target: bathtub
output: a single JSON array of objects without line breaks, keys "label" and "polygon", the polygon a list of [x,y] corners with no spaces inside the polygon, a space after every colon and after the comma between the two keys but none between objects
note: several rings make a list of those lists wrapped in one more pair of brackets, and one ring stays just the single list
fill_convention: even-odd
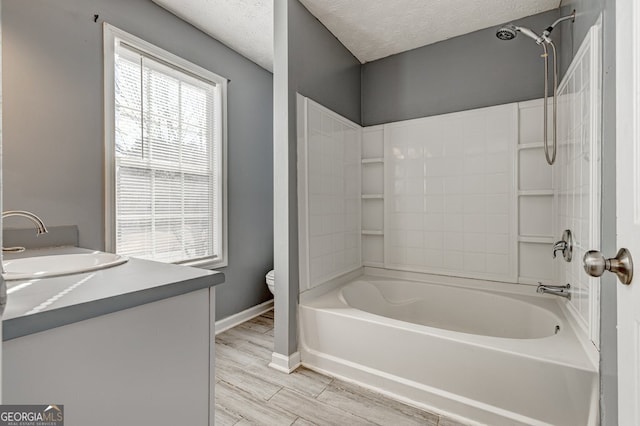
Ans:
[{"label": "bathtub", "polygon": [[470,424],[511,425],[596,425],[598,400],[597,371],[562,310],[558,298],[537,295],[533,286],[498,285],[474,280],[472,289],[465,285],[420,282],[364,275],[317,296],[302,295],[300,306],[300,348],[302,363],[309,368],[372,388],[407,403],[456,418]]}]

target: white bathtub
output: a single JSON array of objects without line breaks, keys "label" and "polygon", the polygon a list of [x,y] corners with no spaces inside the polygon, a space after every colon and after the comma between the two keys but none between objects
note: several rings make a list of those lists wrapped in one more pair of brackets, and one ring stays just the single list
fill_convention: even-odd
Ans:
[{"label": "white bathtub", "polygon": [[[443,285],[370,276],[362,276],[355,280],[315,298],[303,298],[300,307],[302,363],[313,369],[362,384],[424,408],[476,423],[495,425],[531,424],[536,425],[597,425],[597,373],[555,299],[536,295],[534,286],[504,286],[516,289],[509,292],[470,289],[449,284]],[[485,283],[488,288],[495,284]]]}]

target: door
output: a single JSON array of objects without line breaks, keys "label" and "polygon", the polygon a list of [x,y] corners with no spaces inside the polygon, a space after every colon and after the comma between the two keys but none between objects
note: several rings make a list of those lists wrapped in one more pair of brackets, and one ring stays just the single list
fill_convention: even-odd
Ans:
[{"label": "door", "polygon": [[[618,0],[616,4],[616,103],[617,107],[616,166],[617,192],[616,196],[617,220],[617,238],[618,248],[625,247],[640,261],[640,199],[640,33],[640,3],[636,0]],[[618,349],[618,400],[620,425],[640,425],[640,275],[637,267],[636,276],[628,286],[617,281]]]}]

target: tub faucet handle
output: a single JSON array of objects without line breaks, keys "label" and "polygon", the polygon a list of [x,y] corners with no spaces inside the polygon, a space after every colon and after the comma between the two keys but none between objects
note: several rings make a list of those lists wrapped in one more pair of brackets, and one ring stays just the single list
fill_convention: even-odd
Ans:
[{"label": "tub faucet handle", "polygon": [[564,260],[567,262],[571,262],[572,258],[572,254],[573,242],[572,235],[571,231],[567,229],[563,232],[562,239],[554,244],[552,253],[554,258],[556,258],[556,254],[559,250],[562,252]]},{"label": "tub faucet handle", "polygon": [[555,243],[553,247],[553,258],[556,258],[558,250],[559,251],[564,252],[567,246],[567,243],[564,241],[559,241]]}]

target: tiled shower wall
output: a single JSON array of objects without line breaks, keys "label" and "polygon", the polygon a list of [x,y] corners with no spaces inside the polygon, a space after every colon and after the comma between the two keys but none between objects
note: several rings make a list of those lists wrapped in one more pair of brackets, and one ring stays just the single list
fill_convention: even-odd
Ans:
[{"label": "tiled shower wall", "polygon": [[557,239],[554,228],[556,207],[552,179],[552,168],[545,163],[543,151],[542,100],[529,101],[364,128],[362,140],[362,245],[364,266],[530,284],[555,283],[551,247]]},{"label": "tiled shower wall", "polygon": [[600,279],[587,276],[582,267],[582,258],[587,250],[600,250],[600,197],[601,165],[600,161],[601,145],[600,126],[601,114],[600,27],[598,22],[590,31],[575,57],[559,90],[558,108],[559,112],[558,156],[554,168],[554,180],[557,194],[558,212],[557,234],[561,234],[564,229],[572,230],[574,240],[573,259],[570,263],[557,262],[557,279],[561,284],[569,283],[573,289],[573,296],[569,305],[582,326],[597,346],[599,341],[599,299]]},{"label": "tiled shower wall", "polygon": [[385,155],[385,225],[384,242],[385,264],[388,268],[457,276],[507,281],[517,280],[516,247],[516,211],[513,186],[515,180],[513,154],[518,136],[516,103],[389,124],[384,127]]},{"label": "tiled shower wall", "polygon": [[361,267],[360,208],[361,180],[361,158],[360,153],[361,127],[314,102],[298,95],[298,180],[300,247],[301,292],[345,273]]}]

